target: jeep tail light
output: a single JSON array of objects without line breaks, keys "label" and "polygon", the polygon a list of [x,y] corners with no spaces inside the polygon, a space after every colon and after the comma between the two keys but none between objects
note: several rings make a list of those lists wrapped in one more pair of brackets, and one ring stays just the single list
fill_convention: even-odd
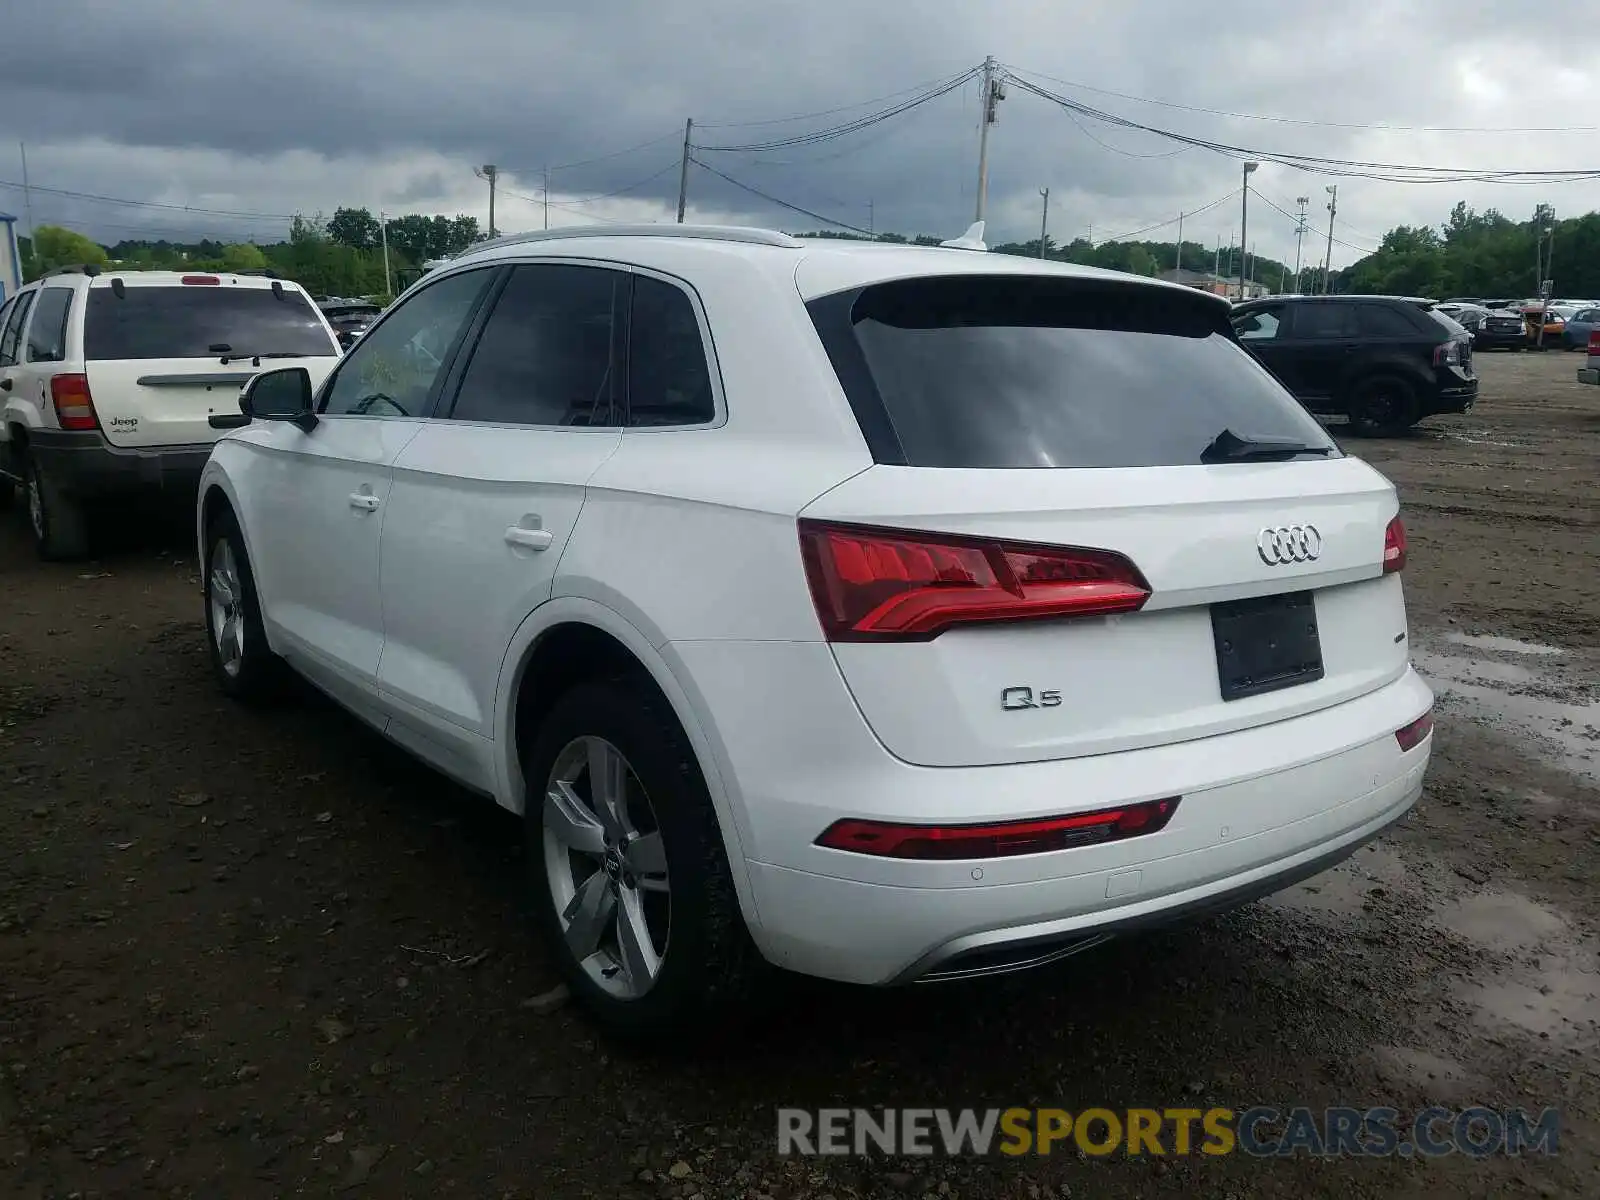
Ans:
[{"label": "jeep tail light", "polygon": [[1383,557],[1383,573],[1397,572],[1405,567],[1407,552],[1407,535],[1401,519],[1398,515],[1389,522],[1386,530]]},{"label": "jeep tail light", "polygon": [[1033,854],[1109,842],[1157,832],[1169,823],[1179,803],[1178,796],[1090,812],[1049,818],[971,825],[929,825],[850,819],[837,820],[816,840],[818,846],[879,857],[920,860],[980,859]]},{"label": "jeep tail light", "polygon": [[56,374],[50,378],[50,390],[53,404],[62,430],[81,431],[95,430],[100,426],[93,405],[87,376],[81,373]]},{"label": "jeep tail light", "polygon": [[1431,710],[1396,732],[1395,736],[1402,752],[1410,751],[1427,738],[1433,730],[1433,718]]},{"label": "jeep tail light", "polygon": [[1006,543],[988,539],[824,523],[803,519],[798,523],[802,554],[813,601],[829,641],[928,640],[957,625],[1122,613],[1140,609],[1152,591],[1135,565],[1121,554],[1105,550]]}]

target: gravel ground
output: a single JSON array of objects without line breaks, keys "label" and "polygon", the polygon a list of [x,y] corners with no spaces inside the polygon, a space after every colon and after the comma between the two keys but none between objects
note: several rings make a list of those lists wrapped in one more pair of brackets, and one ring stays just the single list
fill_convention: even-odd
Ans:
[{"label": "gravel ground", "polygon": [[[1413,542],[1407,583],[1417,660],[1441,692],[1436,752],[1426,794],[1411,819],[1343,866],[1287,893],[1202,925],[1115,943],[1050,971],[981,985],[878,994],[787,980],[746,1027],[664,1058],[630,1057],[599,1041],[572,1010],[543,1002],[555,974],[517,918],[518,849],[512,822],[401,756],[316,698],[263,716],[226,706],[206,673],[195,569],[181,513],[159,533],[135,532],[92,565],[40,567],[9,520],[0,541],[0,1197],[263,1197],[288,1195],[730,1197],[870,1196],[1593,1196],[1600,1192],[1600,758],[1600,481],[1600,391],[1575,384],[1571,355],[1481,355],[1484,398],[1470,417],[1436,419],[1413,437],[1355,446],[1399,483]],[[1087,1159],[1073,1150],[1021,1160],[778,1159],[775,1105],[1125,1106],[1559,1106],[1562,1152],[1555,1159]]]}]

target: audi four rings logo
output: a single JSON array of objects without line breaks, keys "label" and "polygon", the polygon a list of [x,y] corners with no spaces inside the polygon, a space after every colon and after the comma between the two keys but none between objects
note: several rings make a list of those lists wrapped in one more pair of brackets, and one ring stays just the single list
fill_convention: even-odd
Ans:
[{"label": "audi four rings logo", "polygon": [[1263,562],[1269,565],[1282,565],[1299,562],[1309,562],[1319,558],[1322,546],[1322,538],[1315,526],[1307,524],[1262,529],[1258,534],[1257,543],[1258,553]]}]

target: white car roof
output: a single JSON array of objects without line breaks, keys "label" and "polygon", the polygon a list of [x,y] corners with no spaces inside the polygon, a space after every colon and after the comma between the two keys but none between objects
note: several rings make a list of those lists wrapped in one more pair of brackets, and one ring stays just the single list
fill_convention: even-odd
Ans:
[{"label": "white car roof", "polygon": [[1180,291],[1188,295],[1207,295],[1185,286],[1136,275],[1016,255],[965,249],[831,239],[797,238],[771,230],[726,226],[649,225],[623,228],[588,226],[508,237],[472,248],[442,265],[451,268],[535,256],[605,260],[678,274],[734,262],[791,275],[804,300],[876,283],[934,275],[968,274],[1048,276],[1128,282]]}]

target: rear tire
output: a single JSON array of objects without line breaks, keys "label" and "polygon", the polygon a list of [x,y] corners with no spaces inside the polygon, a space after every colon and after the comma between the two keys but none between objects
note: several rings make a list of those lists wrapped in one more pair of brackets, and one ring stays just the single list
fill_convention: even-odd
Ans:
[{"label": "rear tire", "polygon": [[1353,387],[1349,409],[1351,431],[1361,437],[1380,437],[1395,436],[1415,424],[1418,419],[1415,392],[1409,383],[1395,376],[1379,375],[1362,380]]},{"label": "rear tire", "polygon": [[45,561],[73,561],[87,557],[89,550],[88,525],[82,505],[67,494],[42,471],[33,457],[29,455],[23,459],[23,491],[25,499],[25,515],[37,554]]},{"label": "rear tire", "polygon": [[[694,753],[673,712],[647,677],[636,675],[578,684],[557,701],[523,754],[527,788],[524,821],[529,912],[571,993],[589,1016],[609,1034],[642,1047],[665,1048],[680,1036],[703,1031],[748,995],[760,962],[743,921],[718,821]],[[609,789],[603,781],[597,797],[587,763],[610,763],[613,750],[621,761]],[[602,932],[588,938],[578,928],[586,898],[607,914],[592,924]],[[641,936],[648,939],[649,953],[634,952]],[[616,809],[604,802],[612,793],[624,797]],[[647,858],[661,869],[645,871],[639,866]],[[629,846],[641,852],[636,863]]]},{"label": "rear tire", "polygon": [[208,648],[213,671],[224,694],[242,703],[258,703],[279,698],[284,677],[283,664],[271,650],[266,636],[253,574],[237,522],[230,510],[218,514],[209,527],[203,574],[203,589]]}]

